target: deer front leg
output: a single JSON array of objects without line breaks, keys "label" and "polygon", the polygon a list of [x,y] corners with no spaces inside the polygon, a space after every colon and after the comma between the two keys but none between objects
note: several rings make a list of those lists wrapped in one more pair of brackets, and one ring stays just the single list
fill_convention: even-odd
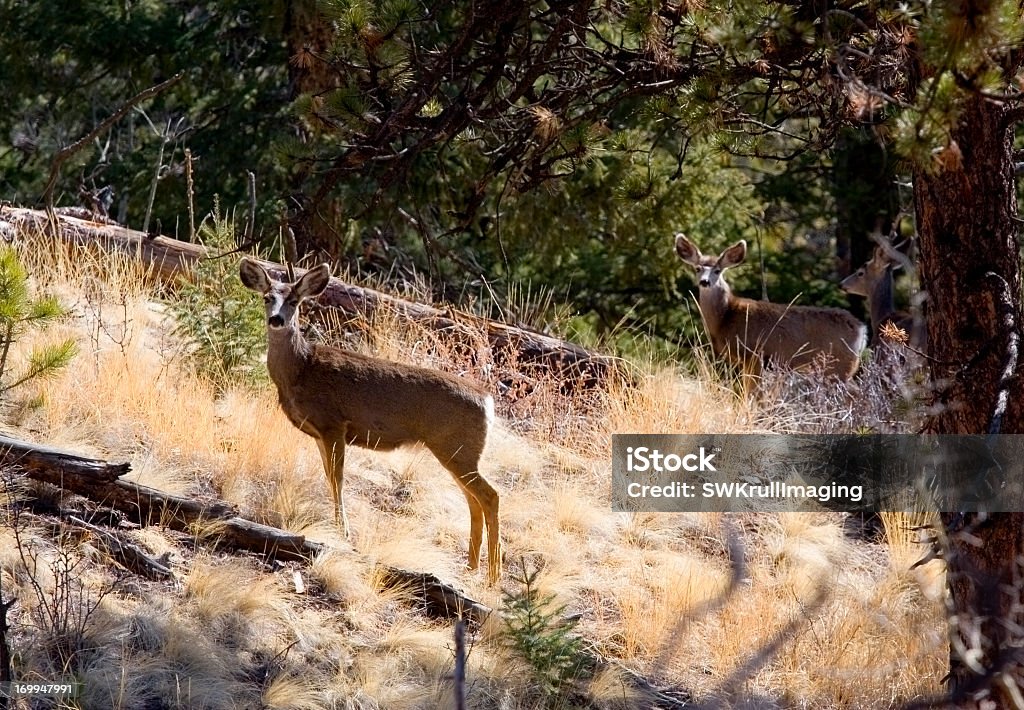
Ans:
[{"label": "deer front leg", "polygon": [[342,527],[346,540],[351,536],[343,494],[345,440],[343,433],[341,436],[334,436],[316,439],[322,459],[325,472],[332,495],[334,506],[335,522]]}]

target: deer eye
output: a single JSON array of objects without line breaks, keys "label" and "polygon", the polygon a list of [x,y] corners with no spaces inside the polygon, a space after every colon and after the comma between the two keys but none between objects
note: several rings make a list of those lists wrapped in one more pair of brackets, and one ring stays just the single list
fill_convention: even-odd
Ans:
[{"label": "deer eye", "polygon": [[264,294],[263,299],[264,303],[269,304],[271,301],[271,296],[268,294]]}]

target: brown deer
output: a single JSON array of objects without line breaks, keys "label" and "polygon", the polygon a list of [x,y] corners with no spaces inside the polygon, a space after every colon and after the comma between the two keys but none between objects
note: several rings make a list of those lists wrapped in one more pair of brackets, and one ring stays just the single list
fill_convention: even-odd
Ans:
[{"label": "brown deer", "polygon": [[866,297],[871,323],[871,346],[877,346],[881,331],[888,323],[907,333],[910,345],[916,349],[924,348],[927,340],[926,326],[923,320],[905,311],[897,311],[894,306],[893,285],[893,271],[901,266],[904,257],[898,259],[894,253],[897,249],[881,237],[875,237],[879,244],[874,250],[872,258],[840,283],[840,288],[848,294]]},{"label": "brown deer", "polygon": [[676,234],[675,249],[680,258],[695,269],[699,287],[699,308],[715,354],[742,367],[745,378],[758,375],[765,364],[774,363],[802,370],[820,363],[825,374],[848,381],[859,367],[859,357],[866,344],[866,327],[847,311],[836,308],[797,306],[753,300],[734,295],[724,278],[724,271],[745,261],[747,247],[743,239],[716,256],[704,256],[697,246],[682,234]]},{"label": "brown deer", "polygon": [[239,267],[243,285],[263,295],[267,318],[268,349],[267,367],[278,391],[281,407],[293,425],[316,440],[333,498],[336,519],[348,537],[349,531],[343,496],[344,454],[347,443],[380,451],[418,442],[424,444],[453,476],[468,501],[470,516],[469,569],[478,567],[484,524],[487,528],[490,583],[498,581],[501,565],[498,509],[500,496],[477,470],[494,415],[493,399],[474,383],[443,372],[374,358],[307,340],[298,327],[299,304],[304,300],[319,296],[330,282],[329,266],[322,265],[308,271],[293,283],[275,281],[258,262],[244,257]]}]

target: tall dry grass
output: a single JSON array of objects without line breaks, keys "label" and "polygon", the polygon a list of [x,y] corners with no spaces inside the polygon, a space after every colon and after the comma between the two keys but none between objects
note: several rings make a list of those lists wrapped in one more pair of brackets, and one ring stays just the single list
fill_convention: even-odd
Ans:
[{"label": "tall dry grass", "polygon": [[[137,708],[156,701],[179,708],[328,707],[452,708],[450,626],[424,618],[403,594],[382,590],[375,562],[434,572],[498,608],[502,590],[487,587],[481,574],[464,571],[469,521],[463,496],[434,458],[414,448],[385,454],[353,450],[347,458],[346,494],[354,536],[347,543],[331,525],[330,498],[315,446],[284,419],[271,388],[217,390],[183,363],[155,288],[130,261],[51,247],[26,251],[37,286],[60,294],[75,316],[47,337],[77,337],[84,351],[71,369],[8,402],[5,426],[22,436],[133,463],[134,480],[175,492],[216,494],[240,506],[246,515],[326,541],[331,551],[300,571],[308,591],[296,594],[291,570],[215,553],[158,528],[131,533],[132,539],[157,554],[168,553],[182,584],[167,587],[116,578],[103,555],[93,552],[86,584],[95,596],[112,584],[86,634],[93,644],[72,669],[89,689],[84,707]],[[935,561],[911,572],[915,546],[903,533],[920,522],[909,516],[890,516],[882,543],[851,540],[836,515],[623,514],[610,511],[610,436],[619,432],[729,432],[766,430],[757,404],[714,375],[710,357],[696,379],[666,365],[647,364],[605,390],[573,392],[533,372],[502,391],[498,386],[516,363],[497,365],[429,330],[414,328],[392,316],[368,324],[359,346],[377,355],[435,366],[490,382],[503,397],[504,421],[490,440],[483,471],[499,487],[507,570],[538,570],[538,586],[580,618],[579,630],[600,653],[658,681],[689,688],[698,699],[723,707],[775,706],[879,708],[939,690],[944,667],[941,567]],[[527,678],[500,641],[500,623],[494,618],[474,639],[468,670],[470,708],[534,708]],[[642,707],[611,669],[589,684],[602,707]],[[0,553],[5,593],[32,598],[20,558]],[[728,552],[742,550],[741,580]],[[42,547],[52,544],[42,529],[34,534]],[[9,538],[10,521],[0,528],[0,541]]]}]

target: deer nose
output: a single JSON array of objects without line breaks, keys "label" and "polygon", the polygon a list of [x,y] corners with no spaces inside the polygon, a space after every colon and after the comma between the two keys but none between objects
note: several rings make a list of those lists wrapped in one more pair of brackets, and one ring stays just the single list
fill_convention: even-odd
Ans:
[{"label": "deer nose", "polygon": [[709,287],[710,285],[710,279],[706,277],[704,277],[699,280],[699,285],[702,287]]},{"label": "deer nose", "polygon": [[283,327],[285,323],[283,317],[279,314],[274,314],[268,318],[268,324],[273,327]]}]

